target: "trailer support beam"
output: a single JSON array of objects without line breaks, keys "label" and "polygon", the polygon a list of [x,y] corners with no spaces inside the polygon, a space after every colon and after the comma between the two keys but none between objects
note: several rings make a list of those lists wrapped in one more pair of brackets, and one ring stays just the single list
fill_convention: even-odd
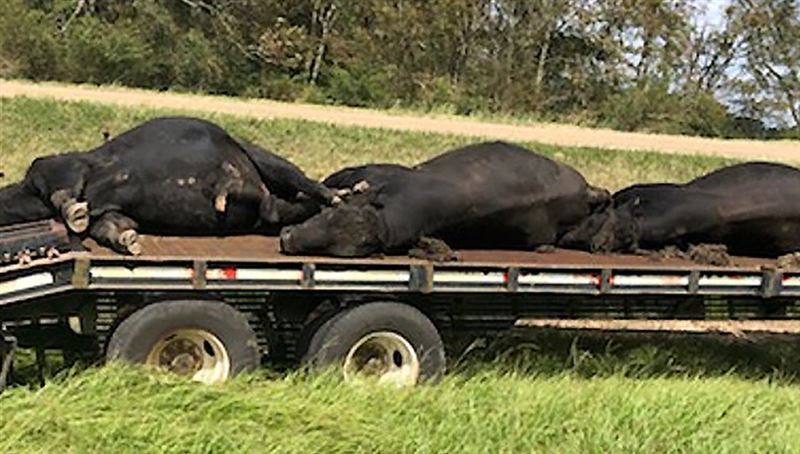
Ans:
[{"label": "trailer support beam", "polygon": [[7,335],[2,335],[0,338],[0,394],[4,391],[9,383],[9,379],[13,362],[13,356],[17,347],[17,340],[15,337]]}]

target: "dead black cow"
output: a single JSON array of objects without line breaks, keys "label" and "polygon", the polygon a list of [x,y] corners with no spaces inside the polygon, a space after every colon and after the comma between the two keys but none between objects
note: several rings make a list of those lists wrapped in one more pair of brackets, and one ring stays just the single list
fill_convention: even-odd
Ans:
[{"label": "dead black cow", "polygon": [[594,206],[607,200],[609,193],[589,187],[584,178],[573,169],[518,146],[502,142],[476,144],[450,151],[411,169],[392,165],[366,166],[342,170],[324,181],[340,190],[363,179],[370,184],[343,204],[328,208],[300,225],[283,228],[281,235],[281,251],[292,254],[315,253],[348,257],[395,251],[412,246],[423,236],[436,236],[457,247],[512,248],[530,248],[544,244],[553,244],[561,233],[583,219]]},{"label": "dead black cow", "polygon": [[53,212],[50,206],[45,203],[35,194],[29,191],[27,187],[20,183],[16,183],[0,188],[0,226],[4,226],[14,224],[48,219],[53,217]]},{"label": "dead black cow", "polygon": [[71,153],[38,159],[31,166],[21,187],[41,200],[67,223],[72,230],[79,233],[87,229],[99,242],[123,251],[138,253],[137,232],[188,235],[220,235],[266,231],[301,220],[319,210],[320,206],[331,200],[331,192],[322,185],[309,179],[293,164],[252,144],[235,139],[217,125],[200,119],[183,117],[165,117],[146,122],[85,153]]},{"label": "dead black cow", "polygon": [[660,249],[669,246],[685,247],[689,245],[702,243],[723,244],[733,254],[768,257],[781,255],[800,250],[800,170],[790,166],[771,163],[753,162],[740,164],[721,169],[682,185],[670,184],[649,184],[632,186],[614,194],[611,206],[594,214],[562,238],[561,245],[590,251],[623,252],[639,248]]}]

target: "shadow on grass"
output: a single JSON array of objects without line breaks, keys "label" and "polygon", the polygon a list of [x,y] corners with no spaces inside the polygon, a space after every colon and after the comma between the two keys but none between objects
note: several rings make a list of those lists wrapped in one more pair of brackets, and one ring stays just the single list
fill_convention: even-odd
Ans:
[{"label": "shadow on grass", "polygon": [[490,367],[513,373],[539,375],[554,375],[571,373],[584,377],[609,376],[613,375],[634,378],[672,377],[708,377],[728,375],[750,380],[774,380],[783,382],[800,383],[800,336],[781,334],[751,334],[740,337],[715,333],[614,332],[554,329],[517,329],[487,342],[474,342],[450,369],[456,373],[469,375]]},{"label": "shadow on grass", "polygon": [[[784,383],[800,383],[800,335],[752,334],[742,337],[722,334],[614,332],[536,328],[514,329],[496,338],[480,338],[471,343],[460,356],[450,358],[449,374],[468,377],[490,371],[502,374],[528,375],[537,377],[570,374],[584,378],[618,376],[637,379],[665,377],[708,377],[731,376],[747,380],[766,380]],[[33,350],[19,350],[16,356],[12,385],[35,387],[40,384]],[[65,361],[60,352],[50,351],[47,355],[46,377],[67,378],[94,364],[84,361]],[[274,378],[290,373],[293,369],[281,372],[271,371],[256,375]]]}]

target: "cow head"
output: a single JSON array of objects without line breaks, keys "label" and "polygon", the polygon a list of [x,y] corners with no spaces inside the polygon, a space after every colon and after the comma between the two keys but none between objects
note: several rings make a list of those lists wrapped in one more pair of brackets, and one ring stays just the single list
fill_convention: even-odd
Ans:
[{"label": "cow head", "polygon": [[639,233],[635,213],[635,209],[638,204],[638,198],[620,206],[606,208],[590,215],[575,227],[562,236],[558,243],[562,247],[584,250],[592,252],[612,252],[632,250],[638,247]]},{"label": "cow head", "polygon": [[378,207],[369,201],[366,197],[359,195],[347,202],[333,207],[326,207],[318,214],[298,225],[287,227],[281,230],[280,239],[281,251],[288,254],[319,254],[346,257],[365,256],[381,250],[386,236],[386,228]]},{"label": "cow head", "polygon": [[0,226],[46,219],[54,217],[51,209],[37,196],[29,192],[25,186],[19,183],[16,183],[0,188]]}]

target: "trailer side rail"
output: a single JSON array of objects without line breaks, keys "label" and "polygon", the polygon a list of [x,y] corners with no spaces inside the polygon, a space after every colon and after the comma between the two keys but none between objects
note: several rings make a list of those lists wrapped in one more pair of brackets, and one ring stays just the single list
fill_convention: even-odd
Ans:
[{"label": "trailer side rail", "polygon": [[487,265],[433,264],[339,264],[304,262],[234,262],[207,260],[157,260],[93,259],[77,254],[52,262],[37,263],[0,273],[0,306],[50,294],[77,289],[100,290],[178,290],[347,291],[404,293],[534,293],[592,295],[693,295],[775,297],[800,297],[800,271],[784,271],[775,269],[745,270],[702,268],[645,269],[620,267],[568,267],[538,266],[508,267]]}]

